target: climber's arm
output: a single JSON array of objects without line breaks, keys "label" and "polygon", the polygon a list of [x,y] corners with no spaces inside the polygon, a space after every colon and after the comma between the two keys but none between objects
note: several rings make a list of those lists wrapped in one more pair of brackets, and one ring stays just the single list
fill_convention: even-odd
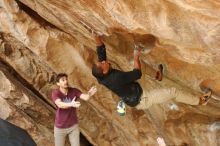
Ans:
[{"label": "climber's arm", "polygon": [[97,36],[95,37],[96,45],[97,45],[96,50],[98,57],[99,62],[106,61],[107,59],[106,53],[106,49],[101,37],[102,36]]},{"label": "climber's arm", "polygon": [[134,51],[134,69],[139,69],[141,72],[141,66],[140,60],[139,56],[140,58],[141,48],[135,48]]}]

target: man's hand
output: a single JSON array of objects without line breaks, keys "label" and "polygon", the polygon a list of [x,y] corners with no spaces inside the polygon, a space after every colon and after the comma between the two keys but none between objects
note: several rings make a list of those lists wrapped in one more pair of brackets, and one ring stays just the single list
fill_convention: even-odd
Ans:
[{"label": "man's hand", "polygon": [[81,105],[79,101],[75,101],[76,97],[75,96],[71,102],[72,106],[73,107],[77,108]]},{"label": "man's hand", "polygon": [[97,91],[97,90],[96,86],[92,86],[88,92],[89,96],[93,96]]},{"label": "man's hand", "polygon": [[92,96],[97,92],[97,88],[94,86],[92,86],[88,92],[87,94],[81,94],[80,99],[84,100],[85,101],[89,100],[91,96]]}]

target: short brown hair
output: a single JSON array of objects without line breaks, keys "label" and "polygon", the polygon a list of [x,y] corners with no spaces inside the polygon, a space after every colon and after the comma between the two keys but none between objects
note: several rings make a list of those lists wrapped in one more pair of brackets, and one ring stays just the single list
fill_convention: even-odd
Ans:
[{"label": "short brown hair", "polygon": [[59,81],[62,77],[66,77],[67,79],[68,75],[64,73],[59,73],[56,77],[56,82],[60,82]]},{"label": "short brown hair", "polygon": [[92,68],[92,72],[93,76],[95,76],[97,78],[102,78],[104,75],[102,71],[101,67],[100,67],[95,64],[93,64]]}]

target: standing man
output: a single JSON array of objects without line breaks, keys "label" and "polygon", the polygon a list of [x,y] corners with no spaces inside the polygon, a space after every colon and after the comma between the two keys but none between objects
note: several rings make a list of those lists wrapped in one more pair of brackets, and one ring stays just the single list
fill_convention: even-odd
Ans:
[{"label": "standing man", "polygon": [[81,105],[79,100],[78,102],[79,98],[86,101],[90,99],[90,97],[94,95],[97,91],[96,87],[92,87],[88,92],[89,93],[82,93],[79,89],[75,88],[69,87],[67,74],[63,73],[59,73],[61,74],[58,74],[56,79],[56,83],[58,86],[58,88],[53,90],[52,93],[52,99],[54,103],[55,103],[57,107],[55,121],[54,132],[55,142],[55,146],[64,146],[65,144],[65,139],[67,135],[68,135],[71,146],[80,146],[79,141],[79,130],[76,112],[76,108],[77,108]]}]

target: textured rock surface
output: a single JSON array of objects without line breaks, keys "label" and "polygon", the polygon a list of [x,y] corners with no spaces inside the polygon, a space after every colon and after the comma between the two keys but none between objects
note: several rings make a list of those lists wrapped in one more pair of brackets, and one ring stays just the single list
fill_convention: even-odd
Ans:
[{"label": "textured rock surface", "polygon": [[53,123],[54,109],[50,107],[41,100],[38,98],[29,90],[19,82],[17,80],[15,77],[10,75],[10,74],[6,68],[7,68],[4,64],[0,63],[0,101],[1,105],[0,110],[0,116],[2,119],[6,119],[10,122],[22,128],[27,130],[38,145],[44,145],[53,146],[53,135],[52,131],[53,127]]},{"label": "textured rock surface", "polygon": [[[178,0],[140,0],[136,1],[110,0],[19,0],[0,0],[0,61],[2,65],[0,73],[0,101],[1,105],[0,112],[1,117],[28,130],[39,145],[53,145],[53,127],[54,106],[50,99],[50,93],[54,76],[57,72],[66,72],[69,76],[71,84],[86,92],[92,84],[97,84],[98,92],[94,98],[87,103],[83,103],[79,111],[80,127],[83,134],[93,145],[106,146],[115,146],[128,145],[135,146],[156,145],[156,138],[162,135],[168,145],[179,145],[184,142],[193,146],[205,146],[209,145],[216,146],[220,145],[219,136],[220,123],[219,118],[220,114],[219,110],[220,106],[218,95],[213,96],[217,99],[211,99],[207,106],[192,106],[169,100],[161,104],[152,106],[149,110],[139,111],[133,108],[128,108],[126,117],[119,117],[115,112],[115,105],[119,98],[104,87],[99,85],[90,73],[90,68],[96,58],[94,41],[88,29],[91,28],[103,33],[109,59],[115,67],[125,70],[132,69],[132,49],[134,42],[141,41],[151,52],[142,54],[143,74],[141,81],[145,83],[144,90],[148,91],[158,86],[162,87],[173,86],[196,96],[202,95],[198,86],[203,80],[210,79],[218,82],[211,83],[215,88],[215,94],[219,93],[220,83],[220,55],[219,51],[220,33],[220,5],[219,1],[191,0],[182,1]],[[151,78],[152,70],[161,62],[166,65],[166,78],[160,83],[156,82]],[[25,92],[29,89],[31,93]],[[44,104],[40,104],[43,100]]]}]

